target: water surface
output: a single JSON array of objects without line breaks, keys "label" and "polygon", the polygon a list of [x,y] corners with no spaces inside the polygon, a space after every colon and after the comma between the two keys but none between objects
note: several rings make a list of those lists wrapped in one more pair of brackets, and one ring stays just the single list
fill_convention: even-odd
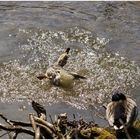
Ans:
[{"label": "water surface", "polygon": [[[140,99],[139,92],[140,70],[139,66],[140,58],[140,18],[140,6],[139,2],[0,2],[0,83],[0,92],[1,106],[5,107],[1,111],[11,117],[16,118],[18,116],[18,112],[22,112],[22,106],[26,106],[23,112],[26,114],[32,110],[30,104],[32,100],[34,100],[46,105],[46,107],[53,114],[63,111],[71,114],[73,110],[75,113],[79,111],[80,114],[90,114],[91,107],[96,112],[102,110],[102,104],[106,105],[110,101],[112,94],[115,90],[119,90],[124,91],[127,95],[132,97],[139,104]],[[72,89],[66,89],[53,86],[46,81],[40,81],[35,77],[40,73],[45,72],[46,69],[56,61],[59,56],[67,47],[71,47],[70,57],[68,63],[65,67],[66,70],[77,72],[87,77],[87,80],[76,81]],[[9,113],[11,109],[10,107],[15,108],[13,112],[18,109],[16,117]],[[88,119],[92,119],[92,115],[83,115]]]}]

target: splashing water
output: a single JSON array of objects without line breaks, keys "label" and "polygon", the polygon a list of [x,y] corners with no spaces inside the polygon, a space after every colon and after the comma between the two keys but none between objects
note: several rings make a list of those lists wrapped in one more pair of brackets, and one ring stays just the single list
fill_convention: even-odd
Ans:
[{"label": "splashing water", "polygon": [[[19,33],[25,34],[27,37],[27,44],[19,45],[19,49],[21,52],[21,59],[13,61],[2,63],[0,66],[0,95],[1,101],[5,102],[7,101],[9,102],[27,100],[27,101],[34,100],[41,102],[55,103],[58,102],[65,102],[80,109],[86,109],[90,104],[95,105],[96,108],[109,101],[113,91],[118,90],[124,90],[129,96],[131,89],[139,85],[140,75],[140,69],[135,63],[130,61],[125,58],[121,57],[118,53],[114,54],[110,53],[106,48],[107,44],[109,40],[102,38],[98,38],[96,35],[85,29],[80,29],[79,27],[75,27],[64,31],[44,31],[40,30],[36,31],[19,29]],[[40,81],[35,77],[40,73],[45,72],[47,68],[55,62],[59,56],[67,47],[71,47],[70,57],[65,67],[66,70],[77,72],[82,75],[87,77],[87,80],[75,81],[74,85],[72,89],[65,89],[51,85],[47,80]]]}]

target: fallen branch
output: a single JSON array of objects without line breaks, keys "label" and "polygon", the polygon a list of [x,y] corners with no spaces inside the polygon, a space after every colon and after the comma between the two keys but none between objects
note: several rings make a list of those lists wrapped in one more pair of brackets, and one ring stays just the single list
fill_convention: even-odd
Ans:
[{"label": "fallen branch", "polygon": [[32,126],[30,122],[24,122],[11,120],[7,119],[3,114],[0,114],[0,116],[3,120],[4,118],[4,121],[10,125],[18,126],[27,127],[31,127]]},{"label": "fallen branch", "polygon": [[32,136],[34,136],[34,132],[31,130],[20,127],[7,126],[0,123],[0,129],[2,129],[6,131],[17,131],[19,133],[24,133],[28,134]]},{"label": "fallen branch", "polygon": [[[66,113],[62,113],[55,117],[55,119],[54,123],[50,114],[50,122],[47,121],[46,116],[46,112],[44,108],[42,106],[35,102],[33,102],[35,111],[37,111],[37,116],[34,114],[29,114],[29,118],[30,122],[23,122],[10,120],[6,118],[3,114],[0,114],[0,116],[6,123],[6,125],[0,123],[0,129],[9,132],[3,133],[0,137],[2,137],[6,135],[6,134],[9,135],[9,138],[14,139],[16,139],[19,133],[24,133],[31,136],[36,139],[44,139],[42,138],[49,139],[75,139],[73,138],[80,139],[87,139],[85,138],[91,139],[95,138],[100,139],[112,138],[115,139],[117,135],[115,134],[115,130],[111,129],[110,127],[106,128],[99,127],[94,121],[86,122],[81,116],[80,119],[76,118],[75,114],[73,114],[73,120],[71,121],[70,122]],[[133,132],[134,135],[131,134],[133,133],[126,131],[128,130],[124,130],[127,137],[128,138],[136,138],[140,138],[139,133],[140,132],[135,130],[140,127],[139,123],[136,123],[135,125],[137,124],[137,127],[133,129],[132,127],[131,130],[135,131],[135,133]],[[24,127],[29,127],[33,130],[27,129]],[[126,137],[123,136],[123,138],[127,138]],[[137,135],[136,137],[133,136]]]}]

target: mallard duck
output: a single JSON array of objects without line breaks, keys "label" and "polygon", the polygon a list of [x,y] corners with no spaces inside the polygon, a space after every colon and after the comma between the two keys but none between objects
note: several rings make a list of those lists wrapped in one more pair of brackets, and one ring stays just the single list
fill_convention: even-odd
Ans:
[{"label": "mallard duck", "polygon": [[52,66],[54,67],[50,67],[49,70],[48,68],[45,74],[37,76],[38,79],[41,80],[45,78],[49,79],[54,85],[66,87],[70,87],[72,84],[74,79],[75,80],[82,79],[86,79],[86,77],[85,77],[73,72],[69,72],[59,67],[58,67]]},{"label": "mallard duck", "polygon": [[108,121],[111,127],[112,126],[115,130],[119,130],[125,128],[123,127],[127,128],[131,126],[132,126],[133,122],[135,121],[138,114],[137,106],[135,102],[130,98],[126,97],[123,93],[117,92],[112,96],[112,102],[111,102],[107,105],[106,112],[106,118]]}]

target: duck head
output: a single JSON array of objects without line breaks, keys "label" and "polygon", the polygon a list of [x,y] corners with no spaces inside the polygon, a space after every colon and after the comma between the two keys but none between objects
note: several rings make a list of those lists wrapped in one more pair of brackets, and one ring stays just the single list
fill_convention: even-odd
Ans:
[{"label": "duck head", "polygon": [[126,96],[122,93],[121,92],[117,92],[115,93],[114,93],[112,97],[112,101],[118,101],[122,100],[122,101],[126,100]]}]

